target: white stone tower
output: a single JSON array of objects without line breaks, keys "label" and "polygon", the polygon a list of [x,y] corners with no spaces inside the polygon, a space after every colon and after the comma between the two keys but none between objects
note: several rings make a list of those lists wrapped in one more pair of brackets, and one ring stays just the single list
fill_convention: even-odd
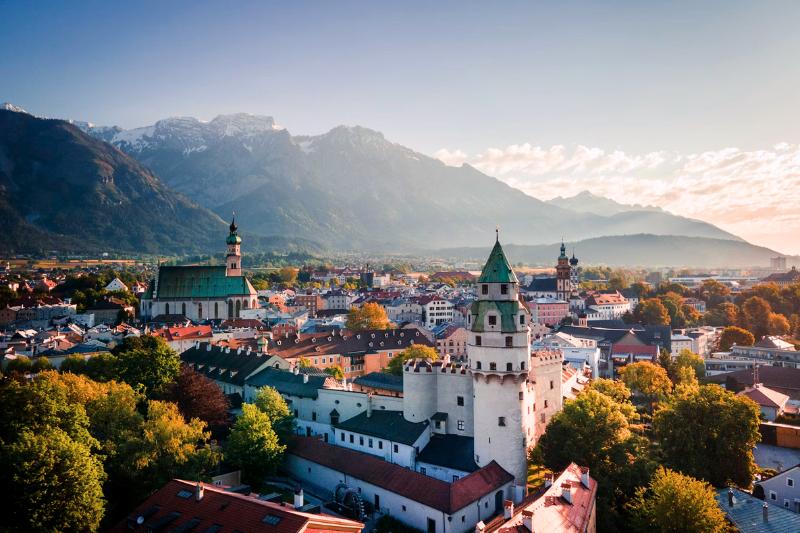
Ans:
[{"label": "white stone tower", "polygon": [[241,246],[241,239],[237,233],[237,227],[235,223],[235,218],[233,218],[230,227],[230,233],[226,240],[227,247],[226,266],[226,276],[241,276],[242,274],[240,244]]},{"label": "white stone tower", "polygon": [[529,378],[530,366],[530,346],[529,311],[519,300],[518,281],[503,251],[498,238],[477,282],[478,300],[473,303],[469,320],[470,333],[467,345],[467,353],[473,379],[474,401],[474,443],[476,464],[483,467],[494,460],[515,477],[517,488],[513,497],[518,501],[524,496],[527,477],[527,450],[535,441],[534,387]]}]

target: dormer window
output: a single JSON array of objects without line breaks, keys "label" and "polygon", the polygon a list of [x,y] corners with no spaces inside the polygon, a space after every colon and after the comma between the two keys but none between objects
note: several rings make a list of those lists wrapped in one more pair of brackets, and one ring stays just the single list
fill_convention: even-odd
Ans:
[{"label": "dormer window", "polygon": [[501,294],[504,295],[508,294],[508,285],[506,284],[501,284]]},{"label": "dormer window", "polygon": [[493,314],[489,314],[491,315],[488,315],[488,324],[491,326],[495,326],[497,323],[497,316]]}]

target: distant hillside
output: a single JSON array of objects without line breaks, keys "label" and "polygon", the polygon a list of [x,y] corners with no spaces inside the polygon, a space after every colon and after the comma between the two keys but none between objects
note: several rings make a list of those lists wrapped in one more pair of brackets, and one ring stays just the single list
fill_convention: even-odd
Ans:
[{"label": "distant hillside", "polygon": [[320,136],[293,136],[270,117],[239,114],[219,116],[207,123],[185,117],[164,119],[150,126],[129,130],[81,124],[89,133],[110,142],[152,169],[166,184],[226,218],[234,209],[245,227],[261,235],[318,241],[335,250],[399,251],[421,248],[473,245],[499,225],[509,241],[527,244],[545,244],[562,235],[572,239],[637,233],[672,234],[732,239],[736,237],[710,224],[665,213],[635,210],[600,215],[561,207],[537,200],[467,165],[456,168],[388,140],[380,133],[363,127],[338,127]]},{"label": "distant hillside", "polygon": [[170,189],[138,162],[117,149],[86,134],[77,127],[65,121],[40,119],[18,110],[0,110],[0,226],[0,253],[34,253],[46,251],[73,252],[193,253],[222,251],[227,230],[225,222],[218,216]]},{"label": "distant hillside", "polygon": [[[611,266],[679,267],[697,267],[702,268],[768,266],[770,258],[779,254],[775,251],[741,241],[693,237],[638,234],[634,235],[602,237],[567,243],[568,250],[574,250],[577,257],[585,264],[603,264]],[[547,245],[533,246],[504,244],[504,249],[511,263],[522,262],[530,264],[553,265],[559,253],[560,243]],[[471,259],[480,260],[488,254],[490,246],[484,247],[450,248],[434,251],[437,257],[466,260]]]}]

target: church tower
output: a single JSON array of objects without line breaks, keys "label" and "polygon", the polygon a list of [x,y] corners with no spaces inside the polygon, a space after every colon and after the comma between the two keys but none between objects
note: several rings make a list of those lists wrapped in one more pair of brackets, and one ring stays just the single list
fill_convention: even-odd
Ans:
[{"label": "church tower", "polygon": [[474,447],[476,463],[483,468],[493,460],[514,476],[517,487],[513,499],[519,502],[524,495],[527,476],[527,449],[535,443],[534,387],[529,379],[530,363],[530,346],[529,313],[518,297],[519,282],[505,255],[498,238],[477,282],[478,298],[472,305],[469,320],[470,332],[467,343],[467,353],[473,379]]},{"label": "church tower", "polygon": [[226,240],[227,247],[226,266],[226,276],[242,276],[241,261],[241,250],[240,252],[241,239],[238,235],[234,217],[230,225],[230,233]]},{"label": "church tower", "polygon": [[565,301],[569,300],[572,290],[572,282],[570,273],[571,269],[569,259],[566,254],[566,247],[562,240],[562,242],[556,268],[556,283],[557,299]]}]

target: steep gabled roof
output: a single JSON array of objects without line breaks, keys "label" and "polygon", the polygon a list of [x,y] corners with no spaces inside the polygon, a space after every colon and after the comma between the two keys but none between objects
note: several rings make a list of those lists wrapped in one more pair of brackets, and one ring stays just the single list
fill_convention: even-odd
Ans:
[{"label": "steep gabled roof", "polygon": [[248,280],[243,276],[226,276],[226,266],[160,266],[158,274],[158,280],[154,291],[158,299],[175,298],[189,299],[196,298],[225,298],[231,295],[255,295],[256,292]]},{"label": "steep gabled roof", "polygon": [[497,240],[490,254],[478,280],[479,283],[518,283],[518,280],[508,261],[498,240]]}]

